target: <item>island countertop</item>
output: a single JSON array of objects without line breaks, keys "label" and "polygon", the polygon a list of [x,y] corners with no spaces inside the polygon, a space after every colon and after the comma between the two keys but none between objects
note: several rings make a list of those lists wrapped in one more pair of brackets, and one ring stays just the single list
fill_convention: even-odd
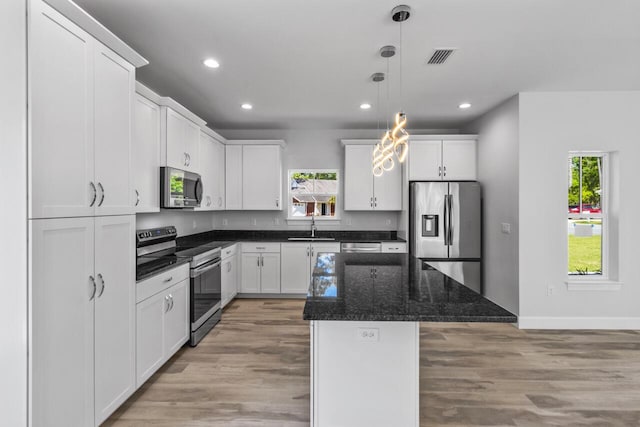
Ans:
[{"label": "island countertop", "polygon": [[436,269],[426,261],[404,254],[368,253],[322,253],[318,257],[303,314],[305,320],[372,321],[493,322],[516,323],[516,316]]}]

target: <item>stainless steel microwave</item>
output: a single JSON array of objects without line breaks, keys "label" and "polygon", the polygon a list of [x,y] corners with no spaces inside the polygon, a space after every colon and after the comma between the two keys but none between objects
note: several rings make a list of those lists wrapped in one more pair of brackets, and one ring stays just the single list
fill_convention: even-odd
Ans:
[{"label": "stainless steel microwave", "polygon": [[203,187],[201,178],[199,174],[193,173],[170,167],[160,167],[161,196],[161,208],[190,208],[199,207],[201,203],[203,191]]}]

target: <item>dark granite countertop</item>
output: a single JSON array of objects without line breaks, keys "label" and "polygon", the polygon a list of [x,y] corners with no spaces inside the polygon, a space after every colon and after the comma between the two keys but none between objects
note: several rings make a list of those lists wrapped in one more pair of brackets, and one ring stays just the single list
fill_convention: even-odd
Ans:
[{"label": "dark granite countertop", "polygon": [[305,320],[398,321],[469,322],[495,322],[516,323],[517,317],[479,294],[447,276],[421,260],[406,254],[356,253],[324,253],[319,255],[303,314]]},{"label": "dark granite countertop", "polygon": [[[215,230],[211,231],[177,238],[177,243],[179,247],[193,247],[206,244],[218,243],[223,247],[242,241],[269,242],[286,242],[289,237],[309,237],[310,231],[304,230]],[[316,236],[332,238],[337,242],[405,242],[405,240],[397,237],[396,231],[317,231]]]}]

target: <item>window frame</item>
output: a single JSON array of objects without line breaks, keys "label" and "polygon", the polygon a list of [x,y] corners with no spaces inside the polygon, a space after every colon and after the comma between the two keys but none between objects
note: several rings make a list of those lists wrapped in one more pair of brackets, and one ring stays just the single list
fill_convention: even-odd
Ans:
[{"label": "window frame", "polygon": [[[602,160],[601,183],[600,208],[601,212],[597,214],[571,213],[567,211],[567,220],[576,219],[601,219],[601,274],[570,274],[567,270],[567,283],[604,282],[609,281],[610,266],[609,261],[609,240],[610,206],[609,202],[610,196],[610,189],[609,185],[610,177],[610,169],[609,152],[597,151],[569,151],[568,156],[569,163],[574,157],[600,157]],[[568,237],[567,233],[566,247],[567,259],[567,267],[569,254]],[[568,207],[568,198],[570,186],[568,185],[566,201]],[[581,208],[583,200],[579,200]]]},{"label": "window frame", "polygon": [[[287,221],[307,221],[311,222],[313,217],[317,221],[333,221],[340,220],[339,213],[339,207],[340,183],[341,175],[339,169],[325,169],[303,168],[293,168],[287,170],[287,193],[288,197],[287,208]],[[293,195],[291,191],[291,177],[293,173],[336,173],[336,187],[337,189],[335,194],[329,193],[310,193],[311,195],[324,196],[335,196],[335,216],[303,216],[291,216]]]}]

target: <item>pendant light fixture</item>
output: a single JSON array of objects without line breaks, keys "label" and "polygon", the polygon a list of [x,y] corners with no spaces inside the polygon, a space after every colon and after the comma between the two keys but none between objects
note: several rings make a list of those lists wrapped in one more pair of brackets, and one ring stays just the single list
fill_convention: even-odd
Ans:
[{"label": "pendant light fixture", "polygon": [[[406,160],[408,153],[408,146],[410,135],[406,129],[407,118],[405,113],[401,107],[399,112],[395,114],[393,130],[389,130],[389,126],[379,142],[375,147],[373,153],[373,172],[374,176],[381,176],[386,171],[392,170],[395,164],[394,155],[398,162],[402,163]],[[402,74],[402,22],[406,21],[410,16],[410,7],[406,5],[398,5],[391,11],[392,21],[400,23],[400,70],[399,74],[400,92],[400,102],[402,103],[403,97]],[[380,51],[381,56],[387,59],[387,76],[389,73],[389,58],[395,55],[395,47],[391,46],[385,46]],[[389,105],[389,84],[387,81],[387,108]]]}]

